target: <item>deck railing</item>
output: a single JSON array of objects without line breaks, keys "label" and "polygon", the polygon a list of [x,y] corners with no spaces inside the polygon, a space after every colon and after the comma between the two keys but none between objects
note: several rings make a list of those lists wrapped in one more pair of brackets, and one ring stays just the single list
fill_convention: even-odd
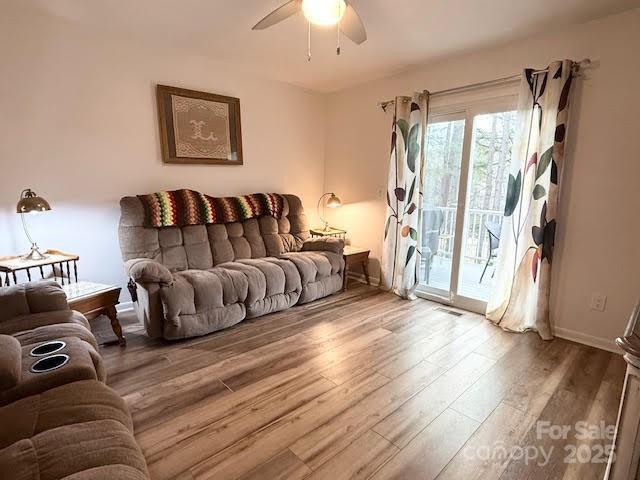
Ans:
[{"label": "deck railing", "polygon": [[[466,236],[464,240],[463,250],[463,254],[465,258],[477,263],[482,263],[489,257],[489,238],[485,224],[487,223],[501,225],[503,215],[502,211],[478,209],[469,209],[467,212],[467,220],[465,224],[465,230]],[[439,207],[442,212],[444,217],[439,240],[438,255],[448,258],[452,258],[457,208],[455,207]]]}]

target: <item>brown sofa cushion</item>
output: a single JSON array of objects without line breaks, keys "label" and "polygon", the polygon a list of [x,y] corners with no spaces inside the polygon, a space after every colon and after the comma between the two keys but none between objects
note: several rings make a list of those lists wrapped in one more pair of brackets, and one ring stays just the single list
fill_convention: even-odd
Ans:
[{"label": "brown sofa cushion", "polygon": [[333,252],[338,254],[342,254],[344,250],[344,245],[345,243],[343,239],[332,237],[323,237],[321,238],[315,238],[309,239],[304,242],[302,246],[302,251],[326,251]]},{"label": "brown sofa cushion", "polygon": [[8,389],[16,386],[20,380],[21,372],[21,347],[19,342],[13,337],[5,335],[0,335],[0,390]]},{"label": "brown sofa cushion", "polygon": [[236,324],[245,318],[246,309],[244,304],[248,291],[248,281],[246,276],[240,272],[215,267],[208,270],[187,270],[173,274],[174,280],[172,286],[162,286],[160,292],[165,318],[163,328],[163,337],[169,339],[185,338],[202,335]]},{"label": "brown sofa cushion", "polygon": [[247,318],[253,318],[273,312],[283,310],[292,306],[296,303],[300,295],[302,288],[300,276],[294,264],[287,260],[270,257],[255,259],[248,259],[220,264],[218,268],[240,272],[246,276],[248,281],[248,289],[245,303],[247,310]]},{"label": "brown sofa cushion", "polygon": [[51,389],[39,394],[27,397],[0,408],[0,425],[2,425],[2,435],[0,435],[0,450],[20,440],[29,438],[48,430],[62,426],[90,421],[110,419],[118,421],[133,433],[133,425],[124,400],[115,392],[101,382],[94,380],[86,380],[72,383]]},{"label": "brown sofa cushion", "polygon": [[69,309],[65,293],[55,281],[49,280],[43,281],[31,282],[8,287],[0,289],[0,303],[3,307],[0,310],[0,324],[4,321],[20,315],[58,310],[67,310]]},{"label": "brown sofa cushion", "polygon": [[[35,313],[29,313],[11,318],[4,321],[0,322],[0,334],[8,334],[12,335],[17,333],[32,330],[46,325],[67,324],[65,323],[78,324],[90,329],[89,323],[83,315],[78,312],[67,309],[65,310],[60,310]],[[2,304],[0,299],[0,305]]]},{"label": "brown sofa cushion", "polygon": [[[111,470],[112,475],[107,477],[81,476],[73,478],[106,478],[110,479],[127,478],[144,478],[148,476],[144,458],[130,431],[119,422],[114,420],[100,420],[59,427],[42,432],[31,438],[18,441],[0,451],[0,472],[11,472],[13,480],[57,480],[87,471],[89,476],[92,470],[107,466],[115,467],[115,472]],[[118,476],[119,466],[127,467],[123,470],[129,473],[132,468],[145,476],[142,477]]]},{"label": "brown sofa cushion", "polygon": [[[59,324],[47,325],[24,331],[13,334],[14,338],[18,340],[22,346],[26,346],[57,339],[64,337],[74,337],[84,341],[90,344],[97,350],[98,344],[95,338],[89,329],[80,323],[61,323]],[[79,312],[70,314],[70,318],[74,318],[79,319]]]},{"label": "brown sofa cushion", "polygon": [[293,262],[299,271],[302,283],[302,291],[298,304],[303,304],[327,296],[340,290],[342,283],[342,276],[344,269],[344,261],[342,255],[331,251],[303,251],[287,253],[280,256]]}]

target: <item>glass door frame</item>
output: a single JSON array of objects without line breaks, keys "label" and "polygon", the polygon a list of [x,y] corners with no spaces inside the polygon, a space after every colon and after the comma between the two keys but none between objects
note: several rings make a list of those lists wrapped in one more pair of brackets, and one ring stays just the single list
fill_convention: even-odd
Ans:
[{"label": "glass door frame", "polygon": [[[471,170],[471,153],[474,127],[473,123],[475,116],[517,110],[517,95],[507,94],[469,102],[444,104],[431,109],[428,116],[428,123],[464,120],[464,130],[456,215],[455,230],[449,291],[442,290],[420,282],[415,292],[416,296],[477,313],[485,314],[487,302],[458,294],[460,283],[460,270],[463,254],[463,246],[466,241],[465,225],[467,220],[467,202]],[[424,162],[428,162],[428,152]],[[427,170],[425,164],[424,175]]]}]

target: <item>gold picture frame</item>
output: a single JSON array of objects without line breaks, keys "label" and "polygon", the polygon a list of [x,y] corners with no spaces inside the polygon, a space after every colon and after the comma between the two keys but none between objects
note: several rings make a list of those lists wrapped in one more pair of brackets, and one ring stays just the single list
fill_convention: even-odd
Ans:
[{"label": "gold picture frame", "polygon": [[198,164],[243,165],[240,107],[240,99],[232,97],[162,85],[158,85],[156,89],[163,162],[170,164]]}]

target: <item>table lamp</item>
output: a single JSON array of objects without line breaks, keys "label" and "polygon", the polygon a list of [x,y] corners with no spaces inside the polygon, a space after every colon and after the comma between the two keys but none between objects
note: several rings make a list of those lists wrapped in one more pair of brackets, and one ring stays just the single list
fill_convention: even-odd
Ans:
[{"label": "table lamp", "polygon": [[47,256],[41,252],[29,233],[25,217],[25,213],[42,212],[51,210],[49,203],[43,198],[39,196],[29,188],[27,188],[21,192],[20,198],[17,204],[17,211],[21,216],[24,231],[31,245],[31,249],[29,253],[21,257],[24,260],[28,260],[35,261],[44,259]]},{"label": "table lamp", "polygon": [[[332,192],[328,192],[323,194],[320,198],[318,202],[317,209],[318,215],[324,226],[324,231],[328,231],[329,229],[328,221],[325,218],[323,214],[325,209],[323,208],[321,214],[321,207],[336,208],[341,206],[341,202],[339,198]],[[327,196],[329,199],[323,205],[323,201]]]}]

